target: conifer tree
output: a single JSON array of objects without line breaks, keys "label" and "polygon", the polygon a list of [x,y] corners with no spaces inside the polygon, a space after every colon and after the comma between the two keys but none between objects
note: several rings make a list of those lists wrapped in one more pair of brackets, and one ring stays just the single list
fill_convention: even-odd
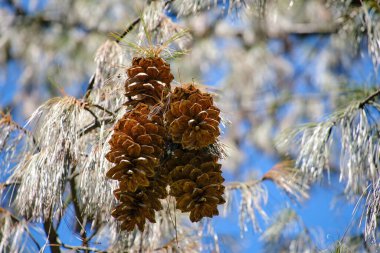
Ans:
[{"label": "conifer tree", "polygon": [[[298,0],[211,0],[83,1],[28,1],[6,0],[0,7],[0,252],[154,252],[234,252],[258,250],[265,252],[377,252],[380,248],[380,126],[380,88],[378,84],[380,57],[380,2],[376,0]],[[339,232],[325,243],[325,231],[318,231],[306,221],[319,218],[304,214],[308,203],[313,203],[320,189],[327,189],[326,198],[334,197],[338,204],[326,212],[333,217],[340,204],[353,212],[343,227],[333,224]]]}]

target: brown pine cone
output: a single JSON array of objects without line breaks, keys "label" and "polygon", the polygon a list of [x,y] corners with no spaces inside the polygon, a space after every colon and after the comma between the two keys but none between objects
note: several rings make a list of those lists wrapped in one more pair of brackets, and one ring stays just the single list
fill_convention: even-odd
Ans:
[{"label": "brown pine cone", "polygon": [[194,149],[199,149],[215,143],[220,134],[219,125],[221,119],[219,115],[220,111],[217,107],[213,105],[213,100],[210,94],[206,93],[202,93],[192,85],[187,88],[176,88],[170,99],[170,110],[164,114],[169,133],[174,143],[181,143],[183,148],[191,150]]},{"label": "brown pine cone", "polygon": [[[169,159],[165,162],[164,167],[168,174],[172,171],[178,166],[182,166],[188,164],[189,164],[192,159],[196,158],[197,154],[201,154],[205,155],[205,152],[199,151],[189,151],[177,148],[171,154]],[[212,161],[217,162],[217,160],[218,160],[216,156],[212,156]],[[171,179],[170,176],[169,179]]]},{"label": "brown pine cone", "polygon": [[168,175],[161,172],[157,172],[153,180],[150,181],[150,185],[149,187],[151,190],[152,194],[154,194],[154,196],[160,199],[163,199],[167,197],[168,195],[167,189],[166,188],[168,184],[169,180],[168,179]]},{"label": "brown pine cone", "polygon": [[205,217],[211,217],[219,214],[216,205],[226,203],[222,196],[225,188],[222,184],[225,181],[221,174],[221,165],[217,163],[217,158],[212,155],[199,152],[190,152],[175,151],[175,155],[173,155],[172,162],[168,161],[167,165],[171,171],[169,175],[171,179],[170,188],[170,194],[176,198],[177,204],[177,208],[184,212],[190,212],[190,220],[195,223]]},{"label": "brown pine cone", "polygon": [[163,151],[164,139],[163,141],[164,130],[159,117],[150,117],[148,105],[140,104],[133,110],[125,114],[117,123],[114,128],[114,132],[109,143],[112,150],[106,155],[107,161],[117,164],[106,173],[109,178],[120,181],[120,189],[133,192],[140,186],[149,186],[149,177],[155,176],[155,169],[159,164]]},{"label": "brown pine cone", "polygon": [[155,211],[161,210],[162,206],[158,198],[157,199],[157,194],[151,191],[150,188],[140,188],[135,192],[126,192],[119,189],[115,190],[114,193],[115,196],[120,202],[112,212],[112,216],[116,218],[117,220],[122,222],[121,225],[121,230],[133,231],[136,225],[140,231],[144,230],[146,219],[155,224]]},{"label": "brown pine cone", "polygon": [[[184,99],[188,99],[189,96],[195,93],[202,94],[200,90],[193,84],[186,84],[181,87],[176,87],[172,93],[170,97],[172,102],[174,102],[179,101]],[[207,95],[205,96],[210,96],[210,95],[206,93]]]},{"label": "brown pine cone", "polygon": [[162,58],[158,57],[147,58],[135,57],[132,62],[132,66],[127,69],[128,78],[125,84],[126,94],[129,100],[125,105],[135,105],[139,103],[144,103],[150,105],[160,104],[170,91],[170,83],[174,78],[170,71],[170,65],[163,60]]}]

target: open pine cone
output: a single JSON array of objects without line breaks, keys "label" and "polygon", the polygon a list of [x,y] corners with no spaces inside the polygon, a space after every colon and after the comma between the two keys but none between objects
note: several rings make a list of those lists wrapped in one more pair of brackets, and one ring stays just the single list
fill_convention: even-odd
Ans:
[{"label": "open pine cone", "polygon": [[175,196],[177,203],[177,208],[184,212],[190,212],[190,220],[195,223],[205,217],[211,217],[219,214],[216,205],[226,203],[222,196],[225,188],[222,184],[224,181],[221,170],[221,165],[217,163],[217,157],[203,152],[194,152],[190,151],[186,152],[177,149],[171,160],[166,164],[169,167],[171,180],[170,185],[170,195]]},{"label": "open pine cone", "polygon": [[117,220],[122,222],[121,226],[121,230],[133,231],[136,225],[140,231],[144,230],[146,219],[155,224],[155,211],[158,211],[162,209],[162,206],[158,198],[158,193],[152,192],[150,188],[140,188],[135,192],[126,192],[119,189],[115,190],[114,193],[115,196],[120,202],[112,212],[112,216],[116,218]]},{"label": "open pine cone", "polygon": [[155,168],[160,164],[159,160],[163,152],[164,139],[163,141],[164,129],[160,117],[150,117],[148,105],[139,104],[135,109],[125,114],[117,123],[114,128],[114,132],[110,141],[111,151],[105,156],[109,161],[116,164],[106,174],[109,178],[120,181],[120,186],[121,190],[133,192],[140,186],[149,186],[149,177],[155,176]]},{"label": "open pine cone", "polygon": [[220,109],[213,105],[213,99],[211,95],[207,93],[203,93],[192,85],[188,87],[177,87],[170,98],[170,108],[168,112],[166,112],[165,117],[168,127],[169,133],[174,143],[181,143],[183,148],[191,150],[194,149],[199,149],[215,143],[220,134],[219,125],[221,119],[219,115]]},{"label": "open pine cone", "polygon": [[167,196],[166,187],[168,183],[167,174],[163,173],[163,169],[159,167],[163,153],[165,133],[162,116],[158,115],[152,115],[148,105],[140,103],[132,110],[126,113],[115,125],[113,134],[109,143],[111,148],[106,157],[109,161],[116,164],[106,173],[107,177],[119,181],[119,189],[115,190],[114,194],[119,203],[113,211],[112,214],[116,219],[122,222],[121,227],[122,230],[132,231],[137,226],[140,231],[144,230],[145,223],[147,218],[151,222],[155,222],[155,211],[163,209],[159,200]]},{"label": "open pine cone", "polygon": [[166,96],[170,91],[170,83],[174,78],[170,71],[170,65],[161,58],[159,57],[145,58],[139,57],[135,57],[132,62],[132,66],[127,69],[128,78],[125,85],[126,95],[129,100],[125,105],[137,105],[138,103],[142,103],[150,105],[155,105],[161,103]]}]

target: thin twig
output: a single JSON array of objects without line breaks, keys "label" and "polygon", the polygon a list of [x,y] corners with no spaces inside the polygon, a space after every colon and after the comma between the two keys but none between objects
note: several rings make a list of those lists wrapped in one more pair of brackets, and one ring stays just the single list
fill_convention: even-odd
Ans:
[{"label": "thin twig", "polygon": [[[124,31],[117,39],[116,37],[116,42],[119,43],[120,43],[122,39],[132,31],[135,27],[135,26],[141,22],[141,17],[139,17],[135,19]],[[174,2],[176,0],[169,0],[165,2],[164,7],[165,8],[167,8],[169,5],[170,4]]]},{"label": "thin twig", "polygon": [[[0,207],[0,214],[1,212],[5,213],[10,216],[13,222],[21,223],[21,220],[8,210],[4,208]],[[41,247],[37,241],[31,233],[28,227],[27,226],[23,226],[24,230],[26,231],[28,235],[31,239],[38,249],[39,252],[41,249]]]},{"label": "thin twig", "polygon": [[5,183],[0,183],[0,189],[1,189],[12,186],[17,185],[21,184],[19,183],[21,182],[3,182]]},{"label": "thin twig", "polygon": [[96,114],[86,106],[83,108],[90,113],[94,118],[94,123],[89,126],[90,127],[85,127],[85,128],[79,131],[79,137],[81,137],[87,133],[101,126],[101,124]]},{"label": "thin twig", "polygon": [[54,228],[52,220],[52,212],[51,210],[48,218],[44,221],[43,226],[49,242],[50,248],[52,253],[59,253],[61,252],[59,247],[57,247],[51,246],[55,244],[60,244],[59,236]]},{"label": "thin twig", "polygon": [[380,89],[376,91],[370,95],[362,101],[359,104],[359,109],[362,109],[365,105],[371,101],[376,97],[379,95],[380,95]]},{"label": "thin twig", "polygon": [[41,251],[41,247],[37,241],[31,233],[28,227],[26,225],[24,228],[28,235],[36,246],[39,252]]},{"label": "thin twig", "polygon": [[[23,127],[13,120],[12,119],[10,115],[8,121],[6,121],[9,125],[13,125],[14,127],[22,132],[26,135],[30,137],[31,138],[33,143],[36,147],[38,152],[40,152],[40,148],[37,141],[34,136],[33,133]],[[8,138],[10,134],[11,133],[7,133],[9,134],[5,137]],[[5,142],[4,143],[5,145]]]},{"label": "thin twig", "polygon": [[67,179],[71,180],[72,179],[73,179],[82,173],[78,171],[77,172],[73,172],[72,174],[67,177]]},{"label": "thin twig", "polygon": [[84,218],[83,220],[81,209],[78,201],[77,194],[76,186],[75,182],[75,178],[71,178],[69,181],[70,189],[72,198],[72,202],[74,206],[75,213],[77,220],[77,221],[81,228],[80,233],[80,234],[82,241],[82,246],[87,247],[88,247],[87,235],[84,222]]},{"label": "thin twig", "polygon": [[141,20],[140,16],[139,18],[135,19],[124,31],[117,39],[116,37],[116,42],[119,44],[124,37],[134,29],[137,24],[141,21]]},{"label": "thin twig", "polygon": [[260,179],[256,180],[253,180],[242,183],[243,182],[231,182],[226,185],[226,188],[233,189],[240,189],[244,187],[251,187],[256,185],[260,183],[266,179]]},{"label": "thin twig", "polygon": [[[141,17],[138,17],[125,29],[121,35],[116,38],[116,43],[120,44],[120,43],[126,35],[128,35],[141,21]],[[96,74],[94,73],[89,81],[88,86],[85,93],[84,98],[85,102],[89,97],[94,87],[95,80]],[[167,8],[171,3],[175,1],[176,0],[169,0],[164,4],[164,8]]]},{"label": "thin twig", "polygon": [[88,85],[88,86],[86,90],[86,92],[83,98],[85,102],[86,101],[87,101],[93,89],[95,81],[95,78],[96,74],[94,73],[90,79]]},{"label": "thin twig", "polygon": [[98,117],[91,109],[86,106],[83,108],[90,113],[94,118],[95,122],[100,125],[100,123]]},{"label": "thin twig", "polygon": [[0,152],[2,149],[3,151],[5,147],[9,138],[10,138],[11,131],[9,131],[6,136],[3,140],[4,140],[3,143],[3,144],[0,148]]},{"label": "thin twig", "polygon": [[86,240],[89,242],[96,236],[99,231],[99,226],[96,226],[95,230],[94,228],[94,231]]},{"label": "thin twig", "polygon": [[68,249],[75,250],[73,251],[78,251],[83,250],[87,252],[106,252],[108,251],[101,250],[94,248],[83,246],[74,246],[62,243],[57,243],[59,244],[51,244],[48,246],[53,247],[62,247]]},{"label": "thin twig", "polygon": [[[116,37],[116,43],[118,43],[119,44],[124,37],[130,32],[134,29],[134,28],[141,20],[141,18],[138,18],[132,22],[124,31],[117,39]],[[93,90],[96,77],[96,73],[94,73],[89,81],[88,86],[86,90],[86,92],[83,98],[85,102],[86,101],[87,101]]]},{"label": "thin twig", "polygon": [[99,125],[96,121],[86,126],[82,129],[78,131],[79,135],[79,137],[81,137],[98,128],[101,127],[102,124],[106,124],[111,123],[114,121],[114,118],[104,118],[99,120],[100,124]]},{"label": "thin twig", "polygon": [[112,112],[108,110],[102,106],[101,106],[97,104],[88,104],[88,106],[92,106],[104,111],[114,117],[116,117],[115,113]]}]

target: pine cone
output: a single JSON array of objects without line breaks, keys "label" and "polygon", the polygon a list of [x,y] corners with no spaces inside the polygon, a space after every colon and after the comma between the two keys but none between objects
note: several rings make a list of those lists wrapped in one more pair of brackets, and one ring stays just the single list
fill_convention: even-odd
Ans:
[{"label": "pine cone", "polygon": [[225,188],[222,184],[225,181],[221,174],[221,165],[217,163],[217,158],[213,155],[202,152],[185,152],[177,150],[170,161],[168,161],[167,166],[171,171],[169,175],[171,179],[170,188],[170,195],[175,196],[177,203],[177,208],[184,212],[190,212],[190,220],[195,223],[205,217],[211,217],[219,214],[216,205],[226,203],[222,196]]},{"label": "pine cone", "polygon": [[181,143],[183,148],[191,150],[192,149],[200,149],[216,142],[217,137],[220,135],[219,126],[220,120],[221,120],[219,115],[220,111],[217,107],[213,105],[213,100],[210,94],[201,92],[192,85],[188,87],[182,88],[176,88],[170,99],[170,110],[165,115],[165,119],[167,123],[169,132],[174,143]]},{"label": "pine cone", "polygon": [[135,109],[125,114],[114,127],[114,132],[110,141],[111,151],[105,156],[109,161],[116,164],[106,174],[109,178],[120,181],[120,189],[133,192],[140,186],[149,186],[149,177],[155,176],[155,169],[159,164],[163,151],[164,139],[163,141],[164,129],[160,117],[150,117],[148,105],[139,104]]},{"label": "pine cone", "polygon": [[168,179],[168,175],[162,172],[158,171],[155,176],[153,180],[150,183],[150,188],[153,195],[154,193],[154,196],[160,199],[163,199],[167,197],[168,195],[167,189],[166,188],[168,184],[169,180]]},{"label": "pine cone", "polygon": [[174,78],[170,71],[170,65],[167,63],[160,57],[145,58],[135,57],[132,62],[132,66],[126,70],[129,77],[125,83],[126,95],[129,100],[125,105],[135,105],[139,103],[144,103],[150,105],[155,105],[162,102],[163,100],[170,91],[170,83]]},{"label": "pine cone", "polygon": [[[182,87],[176,87],[172,93],[171,96],[171,101],[174,102],[186,99],[188,99],[189,96],[195,93],[197,93],[201,94],[201,92],[195,85],[191,84],[186,84]],[[210,96],[210,95],[206,93],[207,95],[205,96]]]},{"label": "pine cone", "polygon": [[161,210],[162,206],[155,192],[152,192],[150,188],[140,188],[135,192],[126,192],[119,189],[115,190],[114,193],[115,197],[121,202],[112,212],[112,216],[116,218],[117,220],[122,222],[121,226],[121,230],[133,231],[136,225],[140,231],[144,230],[146,219],[155,224],[155,211]]},{"label": "pine cone", "polygon": [[163,176],[161,170],[156,170],[155,176],[150,179],[150,185],[146,187],[141,186],[134,192],[123,191],[121,188],[114,191],[115,198],[121,203],[112,211],[112,215],[118,220],[122,222],[121,226],[121,230],[131,231],[137,226],[140,231],[144,230],[145,223],[146,219],[155,224],[155,211],[161,210],[162,206],[160,200],[166,198],[168,194],[166,188],[168,183],[167,176]]},{"label": "pine cone", "polygon": [[111,151],[105,156],[108,160],[116,165],[109,170],[106,175],[110,178],[119,181],[119,189],[115,190],[114,194],[119,203],[113,211],[112,214],[116,219],[122,222],[121,229],[131,231],[137,226],[140,231],[144,230],[145,223],[147,218],[151,222],[155,222],[155,212],[162,209],[159,199],[167,197],[167,192],[166,187],[168,183],[167,175],[159,165],[163,154],[165,130],[163,126],[162,116],[158,115],[152,115],[148,105],[140,103],[131,111],[126,113],[117,123],[114,128],[114,132],[110,141]]}]

